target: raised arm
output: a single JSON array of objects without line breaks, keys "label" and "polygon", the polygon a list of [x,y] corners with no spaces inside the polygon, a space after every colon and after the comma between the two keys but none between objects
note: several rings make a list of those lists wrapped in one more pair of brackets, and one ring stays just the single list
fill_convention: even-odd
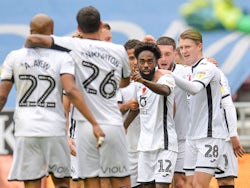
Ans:
[{"label": "raised arm", "polygon": [[175,81],[176,85],[177,85],[183,90],[191,94],[192,95],[194,95],[200,92],[204,87],[204,85],[199,82],[193,82],[186,80],[182,78],[177,75],[173,74]]},{"label": "raised arm", "polygon": [[132,76],[132,78],[134,81],[142,83],[144,85],[154,92],[161,95],[168,96],[171,92],[170,88],[166,85],[157,83],[152,81],[147,80],[143,78],[142,77],[139,72],[137,72],[135,71]]}]

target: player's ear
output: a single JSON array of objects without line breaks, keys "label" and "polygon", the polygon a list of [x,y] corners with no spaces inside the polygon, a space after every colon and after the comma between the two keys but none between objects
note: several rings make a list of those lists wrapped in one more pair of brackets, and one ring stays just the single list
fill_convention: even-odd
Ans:
[{"label": "player's ear", "polygon": [[200,49],[201,51],[203,47],[202,43],[199,43],[198,46]]}]

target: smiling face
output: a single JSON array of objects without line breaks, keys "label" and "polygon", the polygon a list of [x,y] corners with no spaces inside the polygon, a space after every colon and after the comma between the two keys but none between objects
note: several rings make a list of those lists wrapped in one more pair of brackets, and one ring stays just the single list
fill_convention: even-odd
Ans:
[{"label": "smiling face", "polygon": [[160,69],[171,70],[175,59],[175,51],[173,47],[174,46],[168,45],[157,45],[161,52],[161,57],[158,61],[158,65]]},{"label": "smiling face", "polygon": [[192,65],[196,63],[196,62],[202,58],[202,43],[198,42],[193,41],[195,40],[187,39],[181,39],[180,37],[179,41],[179,45],[180,51],[187,65]]}]

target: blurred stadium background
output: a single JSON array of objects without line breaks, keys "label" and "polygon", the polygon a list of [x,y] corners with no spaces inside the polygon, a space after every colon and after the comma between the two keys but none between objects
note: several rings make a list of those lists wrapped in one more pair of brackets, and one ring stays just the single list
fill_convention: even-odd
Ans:
[{"label": "blurred stadium background", "polygon": [[[31,17],[38,13],[45,13],[51,16],[55,22],[55,35],[63,36],[73,34],[76,30],[76,26],[75,16],[78,10],[83,6],[92,5],[98,8],[101,13],[102,20],[109,23],[111,25],[113,36],[113,42],[123,44],[129,39],[133,38],[142,39],[146,34],[150,34],[157,38],[163,35],[166,35],[177,39],[179,34],[188,27],[194,27],[200,30],[203,35],[205,56],[216,58],[222,70],[228,77],[238,114],[238,129],[241,141],[245,149],[250,153],[250,97],[249,93],[250,89],[250,70],[249,66],[250,56],[250,2],[243,0],[188,0],[169,1],[161,0],[154,1],[146,0],[130,0],[124,1],[108,0],[104,1],[92,0],[86,0],[82,1],[76,0],[46,0],[40,1],[28,0],[22,1],[14,0],[0,1],[0,7],[2,7],[0,14],[0,66],[10,51],[23,47],[25,37],[29,34],[29,22]],[[15,92],[13,88],[4,110],[0,114],[0,187],[9,187],[7,185],[1,186],[6,176],[7,165],[11,160],[11,155],[14,147],[13,126],[12,119],[15,101]],[[249,177],[250,172],[242,170],[245,168],[249,169],[250,157],[248,154],[244,159],[239,159],[240,165],[240,172],[237,182],[243,181],[245,184],[237,187],[250,187]],[[12,184],[10,187],[20,187],[20,184],[16,185]]]}]

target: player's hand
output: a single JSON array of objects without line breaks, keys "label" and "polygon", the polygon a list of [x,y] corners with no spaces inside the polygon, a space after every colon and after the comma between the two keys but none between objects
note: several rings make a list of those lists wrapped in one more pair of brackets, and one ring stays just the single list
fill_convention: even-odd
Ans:
[{"label": "player's hand", "polygon": [[156,38],[155,40],[154,36],[150,35],[146,35],[143,39],[142,42],[150,42],[155,44],[156,42]]},{"label": "player's hand", "polygon": [[234,152],[234,153],[236,156],[237,158],[237,156],[242,157],[244,155],[245,151],[241,145],[241,144],[237,136],[232,137],[230,138]]},{"label": "player's hand", "polygon": [[100,148],[103,144],[105,140],[105,135],[103,131],[100,127],[99,125],[95,125],[94,127],[93,125],[93,131],[97,141],[97,148]]},{"label": "player's hand", "polygon": [[207,58],[207,61],[212,63],[217,67],[218,67],[218,63],[216,59],[214,58]]},{"label": "player's hand", "polygon": [[137,82],[138,82],[142,83],[143,81],[143,79],[138,71],[134,71],[131,76],[131,79]]},{"label": "player's hand", "polygon": [[137,100],[133,98],[129,100],[129,109],[134,111],[139,109],[139,105]]},{"label": "player's hand", "polygon": [[68,138],[69,148],[70,146],[70,151],[71,155],[76,156],[77,152],[76,154],[76,148],[75,150],[76,145],[75,141],[71,138]]}]

